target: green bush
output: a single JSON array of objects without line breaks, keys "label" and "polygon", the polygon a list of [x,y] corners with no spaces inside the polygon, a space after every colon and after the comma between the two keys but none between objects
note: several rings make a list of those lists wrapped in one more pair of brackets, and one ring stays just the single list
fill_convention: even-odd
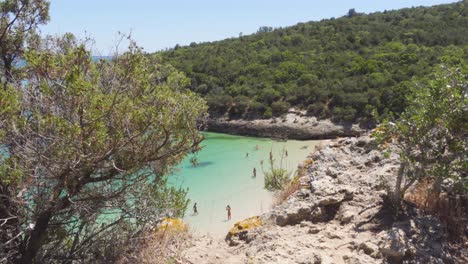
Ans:
[{"label": "green bush", "polygon": [[449,68],[443,67],[434,74],[430,80],[416,81],[409,95],[407,108],[398,121],[394,122],[384,122],[373,135],[379,143],[385,146],[387,142],[391,141],[399,147],[399,151],[401,163],[391,196],[396,207],[398,208],[405,193],[415,182],[428,179],[432,182],[432,186],[429,190],[429,197],[438,197],[442,191],[442,184],[446,179],[451,181],[450,193],[466,195],[468,188],[468,181],[466,175],[468,160],[467,156],[468,142],[466,138],[468,127],[468,71],[467,65],[456,68]]},{"label": "green bush", "polygon": [[354,108],[347,106],[345,107],[335,107],[332,111],[332,120],[336,122],[344,121],[345,122],[352,122],[356,120],[355,117],[357,112]]},{"label": "green bush", "polygon": [[263,161],[262,164],[262,169],[265,175],[264,182],[264,188],[269,191],[276,191],[283,190],[286,185],[291,181],[289,174],[287,170],[283,168],[283,163],[286,153],[284,149],[279,160],[279,165],[276,163],[277,161],[273,156],[271,152],[270,153],[269,166],[268,171],[265,171],[263,167]]},{"label": "green bush", "polygon": [[267,107],[263,115],[263,117],[267,119],[272,118],[272,111],[271,107]]},{"label": "green bush", "polygon": [[318,103],[311,104],[308,106],[307,111],[307,115],[312,116],[314,116],[318,118],[326,118],[329,116],[330,112],[327,107],[326,105],[321,102],[316,102]]},{"label": "green bush", "polygon": [[282,168],[274,168],[269,171],[270,172],[265,172],[264,184],[264,188],[269,191],[275,191],[282,190],[284,187],[290,180],[286,170]]},{"label": "green bush", "polygon": [[251,101],[249,107],[249,112],[248,110],[247,116],[250,118],[262,118],[264,114],[267,109],[267,106],[260,102],[256,101]]},{"label": "green bush", "polygon": [[242,96],[237,96],[233,98],[232,106],[231,107],[229,111],[229,117],[232,118],[238,118],[243,117],[243,116],[248,108],[250,99],[248,97],[244,96],[240,95]]},{"label": "green bush", "polygon": [[209,95],[206,99],[207,105],[209,106],[210,112],[211,113],[217,115],[222,115],[227,112],[233,101],[232,97],[228,95],[223,95],[218,94],[214,95]]},{"label": "green bush", "polygon": [[281,101],[277,101],[279,102],[274,102],[271,106],[273,116],[280,116],[285,113],[287,113],[289,108],[290,108],[290,104],[287,102]]}]

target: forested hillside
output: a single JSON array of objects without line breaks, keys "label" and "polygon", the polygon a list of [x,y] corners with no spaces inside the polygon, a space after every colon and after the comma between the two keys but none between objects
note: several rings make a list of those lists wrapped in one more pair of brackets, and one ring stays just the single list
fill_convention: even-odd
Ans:
[{"label": "forested hillside", "polygon": [[193,90],[203,95],[209,104],[211,114],[215,116],[227,115],[231,118],[266,118],[281,115],[291,106],[307,109],[309,114],[322,118],[331,118],[336,121],[367,121],[376,110],[380,116],[397,116],[405,108],[405,95],[412,78],[423,78],[440,64],[455,65],[468,59],[468,1],[429,7],[422,7],[380,12],[367,15],[351,10],[344,17],[316,22],[300,23],[291,27],[275,29],[268,27],[261,27],[256,34],[209,43],[193,44],[185,47],[177,46],[173,49],[160,53],[162,57],[191,78]]}]

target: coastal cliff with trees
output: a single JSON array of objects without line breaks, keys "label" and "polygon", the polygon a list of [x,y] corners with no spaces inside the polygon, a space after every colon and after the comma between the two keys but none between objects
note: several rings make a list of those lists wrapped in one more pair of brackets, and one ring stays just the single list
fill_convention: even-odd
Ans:
[{"label": "coastal cliff with trees", "polygon": [[157,54],[191,78],[191,89],[206,99],[212,118],[243,119],[267,119],[280,116],[292,108],[306,110],[308,115],[321,119],[330,119],[337,123],[360,123],[365,127],[372,127],[378,118],[397,118],[406,106],[406,96],[410,88],[412,79],[425,79],[439,63],[448,66],[455,65],[468,60],[468,1],[462,1],[457,3],[427,7],[418,7],[364,14],[352,10],[342,17],[304,23],[282,28],[261,27],[257,33],[213,42],[192,43],[188,46],[178,46]]},{"label": "coastal cliff with trees", "polygon": [[[263,27],[255,34],[212,43],[194,44],[155,54],[147,54],[131,40],[127,50],[108,59],[94,60],[88,42],[79,40],[71,34],[55,37],[39,37],[38,27],[49,20],[49,0],[8,0],[0,2],[0,262],[11,264],[50,263],[419,263],[466,263],[468,259],[467,245],[468,133],[467,2],[384,12],[367,15],[352,10],[342,18],[300,24],[282,29]],[[181,219],[187,208],[187,190],[168,186],[169,172],[189,154],[200,151],[203,138],[201,131],[209,111],[213,117],[256,119],[282,116],[292,106],[317,119],[330,119],[338,123],[360,123],[366,126],[379,125],[371,134],[356,138],[340,138],[316,149],[304,163],[301,173],[289,180],[283,170],[276,170],[271,156],[271,172],[266,179],[277,183],[270,189],[278,192],[277,205],[266,213],[235,224],[222,241],[191,236]],[[300,128],[306,119],[291,122]],[[26,64],[17,66],[20,59]]]},{"label": "coastal cliff with trees", "polygon": [[203,236],[181,250],[180,256],[193,262],[220,263],[466,263],[468,259],[468,195],[467,155],[468,149],[468,66],[457,68],[441,68],[430,76],[431,82],[413,83],[407,108],[396,123],[385,122],[370,134],[357,138],[336,139],[325,145],[317,148],[304,163],[297,177],[289,180],[282,177],[279,169],[264,180],[277,183],[273,189],[278,190],[278,204],[270,212],[238,222],[227,234],[224,243]]}]

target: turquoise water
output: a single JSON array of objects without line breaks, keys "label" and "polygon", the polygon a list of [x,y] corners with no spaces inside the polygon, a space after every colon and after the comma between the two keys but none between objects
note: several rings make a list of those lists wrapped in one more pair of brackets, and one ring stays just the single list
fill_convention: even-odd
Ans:
[{"label": "turquoise water", "polygon": [[[202,142],[203,150],[196,155],[200,163],[197,167],[193,167],[188,157],[181,163],[170,178],[170,183],[177,186],[188,187],[190,202],[185,218],[193,231],[204,234],[208,233],[212,235],[225,235],[234,223],[248,217],[258,215],[270,209],[273,201],[272,193],[263,189],[264,177],[260,163],[264,161],[264,169],[267,170],[270,150],[278,165],[282,153],[288,152],[288,156],[284,158],[282,165],[289,173],[294,174],[298,164],[303,162],[307,156],[320,141],[298,141],[292,140],[285,142],[280,142],[269,139],[237,136],[215,133],[204,133],[206,139]],[[228,222],[225,208],[229,204],[232,209],[232,219]],[[194,216],[192,208],[194,201],[198,206],[198,214]],[[253,178],[253,168],[257,169],[257,176]]]}]

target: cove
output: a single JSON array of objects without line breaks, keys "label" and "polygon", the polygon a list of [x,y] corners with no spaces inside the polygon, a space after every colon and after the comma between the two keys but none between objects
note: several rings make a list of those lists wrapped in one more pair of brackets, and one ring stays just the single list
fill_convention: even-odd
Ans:
[{"label": "cove", "polygon": [[[287,151],[288,156],[283,158],[282,165],[291,175],[313,150],[315,146],[323,141],[316,140],[304,141],[291,140],[285,141],[277,141],[270,139],[239,136],[208,132],[203,132],[205,139],[202,143],[203,149],[196,155],[200,164],[194,167],[190,161],[191,155],[185,158],[169,177],[170,184],[175,186],[189,189],[188,196],[190,200],[184,219],[190,226],[191,230],[197,233],[223,237],[235,223],[246,218],[264,213],[271,208],[274,196],[263,188],[264,176],[261,166],[263,160],[265,172],[269,169],[268,160],[271,151],[278,166],[281,154]],[[232,219],[228,222],[225,208],[228,204],[232,209]],[[195,201],[198,206],[198,214],[194,216],[192,208]],[[253,168],[257,169],[257,177],[253,177]]]}]

